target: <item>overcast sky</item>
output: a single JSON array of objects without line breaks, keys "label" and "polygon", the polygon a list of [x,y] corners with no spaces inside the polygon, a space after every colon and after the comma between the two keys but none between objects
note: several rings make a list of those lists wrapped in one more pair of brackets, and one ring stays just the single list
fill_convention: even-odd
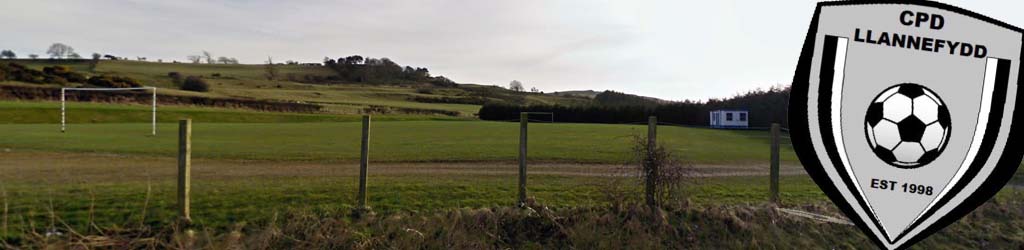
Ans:
[{"label": "overcast sky", "polygon": [[[545,91],[589,89],[598,90],[608,89],[672,100],[726,97],[755,88],[789,83],[816,1],[523,1],[375,1],[355,0],[327,1],[211,1],[189,0],[159,1],[96,1],[2,0],[0,49],[12,49],[20,56],[43,54],[50,43],[60,42],[73,46],[82,56],[97,52],[132,58],[140,56],[156,59],[185,61],[186,57],[207,50],[218,56],[236,57],[243,63],[263,63],[268,55],[279,61],[321,62],[324,55],[334,58],[355,54],[373,57],[388,57],[402,65],[428,67],[433,75],[444,75],[462,83],[506,85],[513,79]],[[1024,5],[1016,2],[947,1],[1017,26],[1024,26],[1024,17],[1019,13]]]}]

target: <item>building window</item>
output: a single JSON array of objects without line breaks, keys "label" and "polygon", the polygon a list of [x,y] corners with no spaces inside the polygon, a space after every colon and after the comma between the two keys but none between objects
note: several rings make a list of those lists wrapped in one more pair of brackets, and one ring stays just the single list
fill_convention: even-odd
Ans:
[{"label": "building window", "polygon": [[733,121],[733,113],[726,113],[726,121]]},{"label": "building window", "polygon": [[747,113],[740,113],[739,116],[739,121],[747,121]]}]

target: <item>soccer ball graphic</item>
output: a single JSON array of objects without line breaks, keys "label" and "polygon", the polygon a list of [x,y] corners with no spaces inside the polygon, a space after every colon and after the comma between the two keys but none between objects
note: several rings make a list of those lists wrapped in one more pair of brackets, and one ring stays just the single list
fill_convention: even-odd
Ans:
[{"label": "soccer ball graphic", "polygon": [[944,150],[950,136],[951,128],[951,121],[948,108],[940,98],[931,90],[921,85],[910,83],[904,83],[887,88],[872,101],[867,111],[865,129],[868,142],[877,157],[888,164],[899,168],[910,169],[924,166],[935,160]]}]

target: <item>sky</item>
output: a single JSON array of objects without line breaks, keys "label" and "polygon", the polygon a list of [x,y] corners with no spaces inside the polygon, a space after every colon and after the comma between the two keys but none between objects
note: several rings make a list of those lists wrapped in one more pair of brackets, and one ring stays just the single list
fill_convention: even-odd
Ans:
[{"label": "sky", "polygon": [[[389,58],[403,65],[429,68],[433,75],[443,75],[458,82],[505,86],[514,79],[546,92],[570,90],[613,90],[671,100],[723,98],[754,89],[789,84],[816,1],[592,1],[528,0],[506,1],[454,0],[423,1],[357,0],[310,1],[216,1],[194,0],[156,1],[105,1],[0,0],[2,35],[0,49],[12,49],[22,58],[30,54],[43,55],[50,44],[57,42],[68,44],[85,57],[94,52],[125,57],[186,61],[186,57],[208,51],[215,56],[234,57],[247,64],[260,64],[270,57],[277,61],[321,62],[325,56],[336,58],[351,55]],[[961,1],[946,2],[1019,26],[1024,26],[1024,16],[1018,14],[1024,4],[1017,1]]]}]

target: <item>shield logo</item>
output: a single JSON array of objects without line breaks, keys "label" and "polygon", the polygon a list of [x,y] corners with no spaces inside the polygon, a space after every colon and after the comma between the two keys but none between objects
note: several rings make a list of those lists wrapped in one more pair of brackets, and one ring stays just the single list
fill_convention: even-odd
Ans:
[{"label": "shield logo", "polygon": [[848,217],[881,247],[889,249],[905,248],[956,221],[989,199],[1007,183],[1019,166],[1024,150],[1019,142],[1024,137],[1021,123],[1024,107],[1016,98],[1021,95],[1020,81],[1023,36],[1020,28],[951,5],[922,1],[871,1],[867,2],[826,2],[818,4],[808,31],[794,78],[790,106],[791,139],[802,164],[817,184]]}]

